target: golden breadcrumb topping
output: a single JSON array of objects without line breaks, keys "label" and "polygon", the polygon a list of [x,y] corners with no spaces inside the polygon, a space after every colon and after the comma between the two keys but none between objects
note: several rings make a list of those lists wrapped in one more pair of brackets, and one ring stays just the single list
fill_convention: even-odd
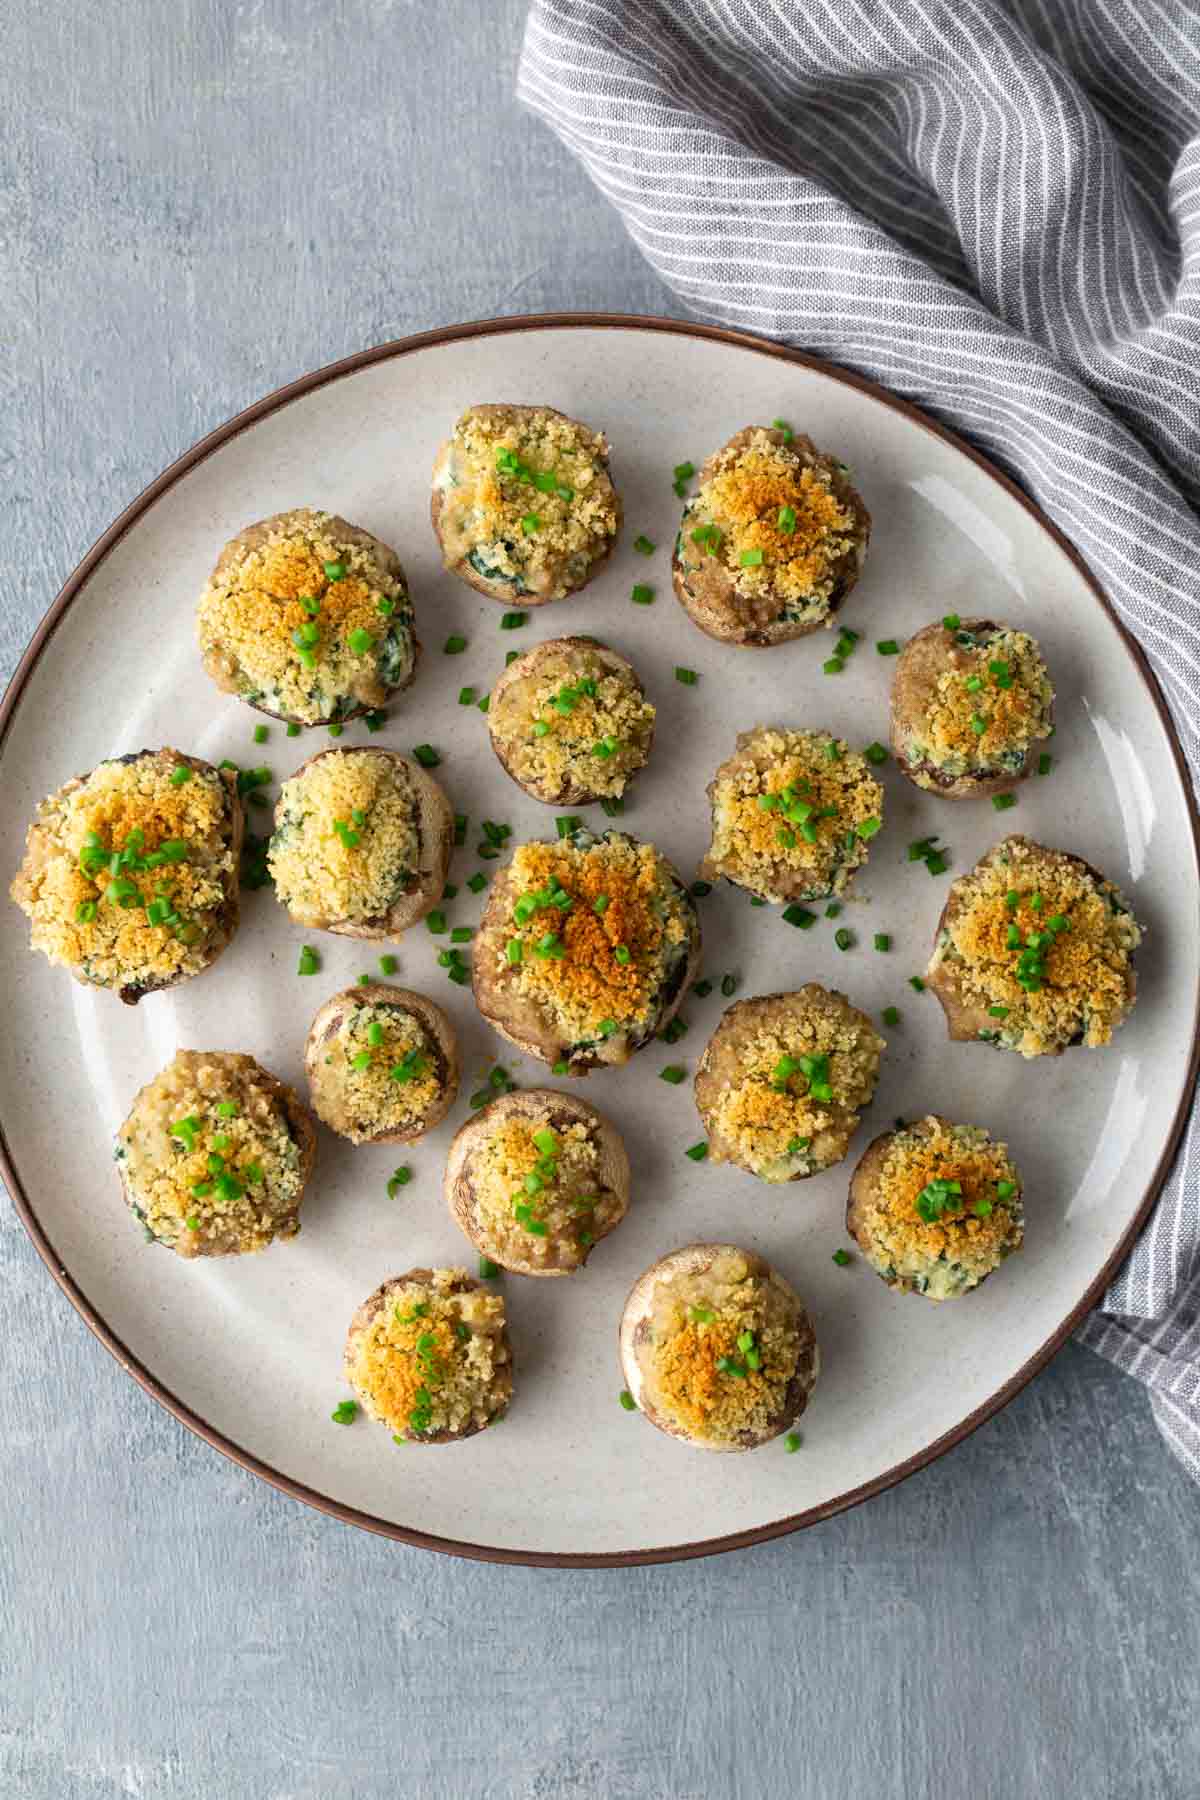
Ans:
[{"label": "golden breadcrumb topping", "polygon": [[1089,1048],[1107,1044],[1133,1004],[1132,956],[1143,935],[1118,888],[1093,874],[1081,860],[1014,835],[995,846],[970,874],[952,884],[946,919],[927,972],[932,976],[945,966],[962,1003],[989,1014],[981,1033],[1028,1058],[1055,1051],[1080,1038]]},{"label": "golden breadcrumb topping", "polygon": [[367,1305],[369,1320],[353,1322],[347,1344],[345,1374],[367,1413],[406,1440],[428,1439],[442,1434],[461,1435],[489,1424],[502,1415],[511,1393],[512,1379],[503,1298],[470,1285],[465,1269],[453,1268],[392,1280]]},{"label": "golden breadcrumb topping", "polygon": [[686,949],[695,928],[693,917],[668,865],[655,847],[615,833],[578,848],[571,841],[526,843],[518,848],[506,876],[513,909],[495,933],[496,978],[536,1006],[568,1045],[604,1038],[639,1037],[652,1030],[661,989]]},{"label": "golden breadcrumb topping", "polygon": [[932,1115],[892,1135],[879,1173],[858,1213],[855,1235],[869,1261],[894,1288],[920,1292],[937,1301],[971,1290],[1023,1241],[1023,1204],[1021,1183],[1004,1143],[994,1142],[983,1128],[954,1124]]},{"label": "golden breadcrumb topping", "polygon": [[[656,708],[645,699],[634,672],[623,664],[614,667],[589,650],[575,645],[546,654],[531,653],[510,669],[503,690],[492,698],[487,720],[492,741],[516,780],[550,800],[578,788],[596,796],[620,797],[633,773],[646,764],[653,733]],[[526,675],[523,664],[532,664]]]},{"label": "golden breadcrumb topping", "polygon": [[265,541],[229,547],[199,599],[198,635],[207,670],[223,689],[301,723],[319,723],[362,706],[377,707],[410,676],[414,658],[411,610],[403,580],[387,562],[382,546],[346,533],[342,521],[326,512],[300,509],[265,523]]},{"label": "golden breadcrumb topping", "polygon": [[205,763],[196,768],[170,748],[126,760],[107,761],[78,781],[70,781],[42,803],[28,832],[25,860],[9,892],[31,921],[31,945],[87,983],[105,987],[153,987],[200,972],[211,958],[214,939],[229,934],[229,908],[236,908],[237,874],[233,845],[233,787]]},{"label": "golden breadcrumb topping", "polygon": [[593,1125],[583,1120],[554,1124],[549,1111],[537,1117],[508,1113],[470,1155],[466,1173],[471,1185],[478,1224],[490,1248],[503,1260],[507,1254],[523,1261],[563,1267],[577,1267],[584,1261],[590,1245],[620,1218],[621,1200],[602,1182],[600,1145]]},{"label": "golden breadcrumb topping", "polygon": [[[702,469],[701,484],[685,516],[680,552],[685,566],[698,567],[711,555],[729,572],[736,592],[752,600],[770,597],[782,608],[814,613],[824,613],[844,574],[844,560],[859,547],[862,535],[838,463],[817,453],[808,438],[796,437],[785,443],[780,432],[757,427],[717,452]],[[705,535],[699,543],[692,534],[698,530]]]},{"label": "golden breadcrumb topping", "polygon": [[730,879],[771,901],[822,897],[842,893],[869,853],[870,841],[882,824],[884,794],[864,757],[827,732],[792,731],[762,727],[740,738],[737,753],[719,769],[709,789],[713,835],[702,873]]},{"label": "golden breadcrumb topping", "polygon": [[357,1144],[384,1133],[416,1129],[444,1092],[445,1069],[441,1054],[419,1017],[399,1004],[360,1001],[348,995],[336,1032],[324,1039],[312,1089],[314,1108],[325,1123]]},{"label": "golden breadcrumb topping", "polygon": [[389,754],[370,750],[336,750],[320,754],[282,785],[267,861],[280,902],[299,923],[315,925],[346,920],[361,922],[379,920],[416,879],[420,858],[418,803],[406,763]]},{"label": "golden breadcrumb topping", "polygon": [[950,773],[992,769],[1006,756],[1017,768],[1033,743],[1050,737],[1053,690],[1037,643],[1024,632],[1004,630],[982,634],[968,628],[942,631],[947,664],[932,682],[924,683],[920,716],[906,719],[903,752],[909,762],[927,761]]},{"label": "golden breadcrumb topping", "polygon": [[437,461],[434,487],[443,496],[439,526],[447,567],[468,559],[479,575],[546,599],[561,598],[583,583],[592,565],[606,554],[620,525],[620,507],[606,470],[608,447],[604,436],[547,408],[484,406],[464,412]]},{"label": "golden breadcrumb topping", "polygon": [[304,1154],[292,1127],[283,1093],[251,1056],[234,1053],[182,1051],[139,1095],[117,1135],[114,1153],[132,1210],[152,1237],[185,1257],[262,1250],[275,1239],[299,1232],[299,1210],[304,1183]]},{"label": "golden breadcrumb topping", "polygon": [[728,1014],[705,1052],[697,1098],[710,1138],[709,1159],[714,1162],[735,1161],[765,1180],[776,1182],[817,1173],[844,1158],[861,1111],[873,1097],[884,1042],[865,1016],[839,996],[812,984],[793,995],[746,1003]]},{"label": "golden breadcrumb topping", "polygon": [[797,1373],[802,1341],[794,1305],[784,1290],[751,1269],[736,1253],[726,1252],[706,1272],[675,1273],[655,1286],[647,1340],[639,1355],[646,1385],[645,1396],[654,1410],[693,1439],[728,1445],[786,1425],[788,1389]]}]

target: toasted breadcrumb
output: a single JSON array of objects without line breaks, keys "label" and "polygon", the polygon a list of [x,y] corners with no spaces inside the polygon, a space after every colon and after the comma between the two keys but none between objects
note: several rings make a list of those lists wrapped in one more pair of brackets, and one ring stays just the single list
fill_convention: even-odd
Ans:
[{"label": "toasted breadcrumb", "polygon": [[[962,1004],[984,1010],[1001,1006],[1005,1011],[980,1030],[1027,1058],[1056,1051],[1078,1039],[1091,1048],[1106,1045],[1133,1005],[1132,957],[1143,935],[1119,889],[1074,857],[1014,835],[1002,841],[951,887],[945,920],[927,972],[931,978],[944,968]],[[1043,940],[1043,974],[1039,990],[1029,992],[1018,979],[1020,953],[1032,935]],[[1050,919],[1066,919],[1065,929],[1047,930]],[[1014,929],[1021,942],[1010,942]]]},{"label": "toasted breadcrumb", "polygon": [[[261,542],[229,544],[199,601],[197,631],[206,667],[219,686],[288,719],[309,725],[343,717],[360,708],[380,706],[411,674],[415,656],[411,608],[398,562],[386,548],[327,512],[301,508],[262,523]],[[316,639],[303,656],[295,634],[309,633],[315,627]],[[355,633],[367,634],[370,644],[356,649],[350,640]]]},{"label": "toasted breadcrumb", "polygon": [[391,755],[370,750],[321,753],[282,786],[267,860],[278,898],[298,923],[317,925],[348,920],[362,922],[378,920],[414,881],[419,864],[418,805],[405,762]]},{"label": "toasted breadcrumb", "polygon": [[[546,407],[480,406],[463,413],[437,460],[434,485],[442,500],[439,528],[447,567],[469,560],[479,575],[545,600],[564,597],[585,582],[593,565],[607,554],[620,525],[620,506],[607,473],[608,447],[604,436]],[[502,467],[511,459],[518,467]]]},{"label": "toasted breadcrumb", "polygon": [[[279,1086],[250,1056],[236,1053],[181,1051],[140,1093],[117,1135],[114,1152],[132,1210],[152,1237],[185,1257],[262,1250],[276,1238],[296,1235],[305,1176],[304,1155],[288,1105],[299,1109],[297,1097]],[[220,1105],[237,1108],[232,1116],[217,1111]]]},{"label": "toasted breadcrumb", "polygon": [[345,1374],[367,1413],[407,1440],[466,1435],[501,1417],[511,1394],[512,1379],[503,1298],[475,1287],[464,1269],[448,1267],[389,1281],[368,1301],[352,1323],[346,1349]]},{"label": "toasted breadcrumb", "polygon": [[[214,940],[228,934],[227,913],[237,896],[232,785],[207,764],[194,765],[170,748],[103,763],[82,779],[69,782],[41,803],[28,833],[25,859],[9,892],[31,921],[31,943],[53,963],[66,965],[80,981],[103,987],[155,987],[198,973],[212,958]],[[134,860],[118,874],[133,883],[140,898],[128,906],[109,896],[115,873],[97,852],[120,853],[128,848]],[[163,843],[186,844],[184,857],[146,868],[144,860],[159,857]],[[151,924],[146,908],[168,898],[173,923]],[[171,779],[179,768],[188,768],[186,780]]]},{"label": "toasted breadcrumb", "polygon": [[773,903],[844,893],[855,871],[868,857],[870,840],[883,817],[883,792],[864,757],[827,732],[758,728],[739,737],[736,754],[720,767],[708,789],[712,818],[712,841],[701,872],[709,879],[725,877]]},{"label": "toasted breadcrumb", "polygon": [[[918,1123],[893,1133],[884,1159],[856,1222],[855,1235],[868,1260],[891,1286],[942,1300],[971,1290],[1023,1241],[1023,1201],[1020,1178],[1003,1143],[994,1142],[983,1128],[955,1124],[931,1114]],[[958,1182],[962,1194],[951,1196],[937,1218],[925,1220],[918,1209],[918,1200],[934,1181]],[[1000,1195],[1001,1182],[1012,1190]]]}]

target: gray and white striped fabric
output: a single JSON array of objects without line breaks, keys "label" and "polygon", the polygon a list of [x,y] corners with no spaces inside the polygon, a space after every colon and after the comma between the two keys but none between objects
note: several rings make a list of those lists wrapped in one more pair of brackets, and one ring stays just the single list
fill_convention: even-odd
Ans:
[{"label": "gray and white striped fabric", "polygon": [[[686,0],[533,0],[518,91],[580,158],[661,277],[701,315],[816,350],[879,380],[969,435],[1016,477],[1079,547],[1154,665],[1195,778],[1200,769],[1200,523],[1191,508],[1200,490],[1200,18],[1189,0]],[[1080,1338],[1146,1383],[1162,1431],[1200,1480],[1200,1126],[1195,1115],[1151,1224]]]}]

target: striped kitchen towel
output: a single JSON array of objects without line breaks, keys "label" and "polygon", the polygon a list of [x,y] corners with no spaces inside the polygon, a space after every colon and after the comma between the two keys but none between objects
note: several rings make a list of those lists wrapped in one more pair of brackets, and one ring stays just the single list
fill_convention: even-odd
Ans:
[{"label": "striped kitchen towel", "polygon": [[[683,0],[533,0],[518,91],[579,157],[660,276],[701,315],[824,353],[912,399],[976,441],[1023,484],[1081,550],[1155,667],[1194,777],[1200,769],[1200,523],[1191,508],[1200,492],[1200,20],[1188,0]],[[1160,1428],[1200,1480],[1200,1126],[1194,1114],[1159,1205],[1129,1260],[1079,1337],[1147,1384]]]}]

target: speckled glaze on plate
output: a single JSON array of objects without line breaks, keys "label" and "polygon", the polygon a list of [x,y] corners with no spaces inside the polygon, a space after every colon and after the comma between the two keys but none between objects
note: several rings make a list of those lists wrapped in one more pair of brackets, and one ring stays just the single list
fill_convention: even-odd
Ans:
[{"label": "speckled glaze on plate", "polygon": [[[345,1331],[354,1309],[386,1276],[415,1265],[476,1263],[441,1201],[444,1156],[480,1075],[498,1058],[522,1085],[544,1084],[547,1072],[499,1042],[435,962],[442,940],[418,925],[399,948],[399,979],[445,1005],[462,1037],[463,1097],[441,1126],[417,1146],[352,1148],[323,1130],[300,1237],[258,1256],[189,1266],[141,1240],[109,1162],[111,1136],[135,1092],[181,1047],[247,1050],[302,1092],[304,1035],[319,1004],[374,965],[375,946],[299,929],[265,890],[245,895],[241,932],[212,972],[128,1009],[29,955],[25,922],[8,902],[0,968],[7,1005],[0,1055],[3,1170],[25,1223],[59,1284],[128,1371],[190,1427],[268,1481],[351,1522],[427,1547],[518,1562],[632,1562],[699,1554],[781,1534],[874,1493],[957,1442],[1031,1376],[1100,1292],[1158,1191],[1195,1072],[1200,950],[1195,816],[1157,691],[1078,560],[1012,487],[951,436],[865,382],[738,334],[662,321],[579,317],[493,321],[390,344],[319,372],[268,398],[198,445],[136,501],[81,564],[36,635],[4,701],[0,825],[8,883],[37,800],[106,756],[165,742],[214,761],[267,762],[281,779],[327,740],[323,731],[253,745],[254,712],[217,693],[202,672],[193,633],[194,603],[221,544],[248,521],[293,505],[322,505],[359,521],[398,550],[409,573],[425,657],[378,737],[349,725],[340,742],[441,747],[440,781],[473,826],[452,867],[451,924],[474,924],[483,907],[466,887],[482,817],[511,821],[515,841],[553,831],[553,813],[515,788],[492,755],[483,716],[457,704],[460,686],[491,687],[507,652],[568,631],[593,633],[634,660],[659,711],[656,747],[623,821],[691,874],[708,844],[705,784],[740,730],[761,722],[832,728],[859,745],[886,739],[892,662],[873,649],[950,611],[999,617],[1039,637],[1058,690],[1053,775],[1024,782],[1011,812],[923,795],[887,767],[885,826],[841,918],[857,942],[839,953],[830,921],[801,934],[730,887],[701,901],[710,996],[685,1002],[686,1037],[570,1086],[620,1123],[635,1169],[629,1216],[570,1281],[504,1280],[516,1363],[515,1403],[501,1428],[449,1449],[396,1448],[382,1427],[333,1425]],[[1124,887],[1145,927],[1138,1008],[1110,1050],[1030,1063],[982,1046],[948,1044],[939,1006],[907,985],[923,967],[949,880],[905,859],[910,838],[941,832],[957,874],[1013,829],[1083,855]],[[743,424],[782,417],[846,459],[875,520],[870,561],[840,620],[862,634],[843,675],[824,676],[825,633],[766,652],[730,651],[699,634],[670,594],[674,464],[701,460]],[[687,1450],[618,1406],[617,1322],[632,1281],[661,1254],[693,1239],[736,1240],[768,1257],[812,1312],[823,1362],[796,1456],[776,1444],[734,1459]],[[586,591],[501,634],[501,608],[442,572],[427,518],[434,450],[463,406],[481,400],[544,401],[607,432],[627,523],[611,563]],[[736,972],[740,997],[821,979],[873,1015],[897,1005],[878,1093],[842,1166],[806,1183],[769,1189],[737,1169],[694,1165],[682,1152],[701,1135],[689,1090],[653,1078],[666,1062],[694,1063],[721,1013],[722,974]],[[976,1294],[940,1307],[892,1293],[860,1262],[837,1268],[849,1172],[864,1146],[895,1117],[936,1109],[1007,1139],[1026,1182],[1027,1247]],[[301,943],[321,949],[320,976],[295,976]],[[386,1178],[401,1159],[415,1178],[389,1202]],[[634,582],[654,584],[654,606],[630,605]],[[463,656],[441,656],[450,632],[469,639]],[[678,664],[699,671],[696,687],[674,681]],[[648,559],[632,549],[639,532],[658,546]]]}]

